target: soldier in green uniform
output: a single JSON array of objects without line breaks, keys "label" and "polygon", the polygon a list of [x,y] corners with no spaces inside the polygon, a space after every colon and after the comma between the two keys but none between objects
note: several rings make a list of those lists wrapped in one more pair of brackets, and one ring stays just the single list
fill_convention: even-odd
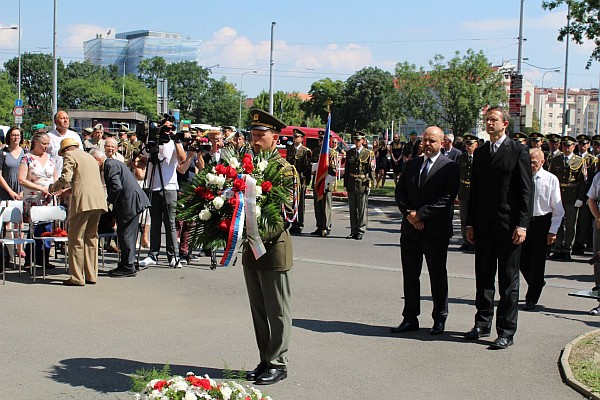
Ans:
[{"label": "soldier in green uniform", "polygon": [[461,222],[461,231],[463,243],[459,248],[459,250],[468,251],[473,251],[475,246],[469,243],[466,237],[466,222],[468,207],[471,175],[472,171],[473,154],[478,145],[478,139],[475,135],[466,134],[462,136],[464,145],[466,151],[462,153],[459,158],[460,178],[459,189],[458,193],[460,218]]},{"label": "soldier in green uniform", "polygon": [[351,233],[345,239],[350,239],[361,240],[367,228],[367,220],[368,196],[372,185],[375,180],[375,164],[374,153],[370,150],[364,147],[365,139],[365,135],[361,132],[356,132],[353,138],[355,147],[347,151],[344,178],[344,185],[348,193],[348,199],[350,215]]},{"label": "soldier in green uniform", "polygon": [[305,134],[302,130],[294,128],[293,133],[293,142],[287,149],[286,161],[295,167],[299,177],[298,213],[297,218],[292,224],[290,232],[294,234],[301,234],[304,226],[305,202],[305,194],[311,175],[311,165],[312,151],[303,145]]},{"label": "soldier in green uniform", "polygon": [[517,142],[525,146],[528,138],[528,135],[522,132],[516,132],[512,135],[512,139]]},{"label": "soldier in green uniform", "polygon": [[[571,254],[576,255],[584,255],[586,246],[592,249],[593,241],[592,236],[593,232],[592,228],[591,213],[589,207],[584,206],[579,209],[577,221],[575,238]],[[593,178],[597,170],[597,158],[588,151],[592,140],[588,135],[582,134],[577,136],[579,156],[583,158],[585,165],[585,170],[586,194],[591,186]],[[584,205],[587,201],[587,195],[584,200]]]},{"label": "soldier in green uniform", "polygon": [[546,138],[548,146],[548,153],[546,157],[546,162],[544,168],[548,169],[551,161],[554,157],[563,155],[560,149],[561,136],[557,134],[551,133],[547,135],[546,134]]},{"label": "soldier in green uniform", "polygon": [[[323,237],[328,236],[331,231],[331,223],[332,193],[335,188],[337,173],[337,169],[339,164],[337,148],[338,143],[337,138],[331,136],[330,140],[329,157],[328,176],[325,183],[325,192],[323,198],[319,200],[315,189],[316,169],[314,167],[313,187],[313,195],[316,224],[317,229],[311,234]],[[318,132],[319,138],[319,144],[322,145],[325,131],[321,130]],[[313,165],[318,165],[319,157],[313,156]],[[320,156],[320,149],[315,152]]]},{"label": "soldier in green uniform", "polygon": [[591,137],[592,141],[592,151],[591,151],[594,156],[599,157],[600,155],[600,135],[595,135]]},{"label": "soldier in green uniform", "polygon": [[556,175],[560,183],[561,198],[563,207],[565,211],[563,221],[557,233],[557,238],[554,252],[549,259],[571,261],[571,251],[575,235],[575,227],[579,208],[584,204],[586,193],[585,172],[585,161],[579,156],[574,154],[576,140],[568,136],[564,136],[561,144],[563,153],[563,156],[554,156],[550,161],[548,171]]},{"label": "soldier in green uniform", "polygon": [[[262,238],[267,252],[257,260],[250,249],[245,250],[242,257],[243,270],[249,298],[255,334],[260,356],[260,362],[255,369],[247,373],[246,380],[265,385],[273,384],[287,377],[287,355],[292,324],[291,309],[291,269],[293,261],[291,236],[287,227],[267,238]],[[297,182],[298,177],[294,167],[279,155],[276,147],[281,130],[287,126],[279,120],[261,109],[251,110],[251,140],[254,152],[257,153],[262,150],[274,151],[274,161],[279,164],[279,170],[282,175],[291,177]],[[295,194],[290,193],[290,198],[295,200]]]}]

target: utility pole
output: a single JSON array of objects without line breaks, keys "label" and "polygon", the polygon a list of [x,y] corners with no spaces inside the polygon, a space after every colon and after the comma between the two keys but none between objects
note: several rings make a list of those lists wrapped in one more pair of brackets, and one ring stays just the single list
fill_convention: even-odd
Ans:
[{"label": "utility pole", "polygon": [[[517,67],[516,76],[511,77],[511,81],[516,78],[516,80],[520,82],[519,84],[522,88],[522,77],[521,73],[522,65],[522,58],[523,36],[524,2],[526,0],[521,0],[520,5],[520,18],[519,27],[518,48]],[[521,129],[521,116],[522,94],[521,90],[519,90],[519,108],[518,113],[519,114],[515,113],[516,118],[514,118],[513,123],[513,128],[514,132],[519,132]]]},{"label": "utility pole", "polygon": [[569,115],[567,106],[568,94],[568,57],[569,53],[570,31],[570,7],[567,1],[567,8],[568,6],[567,15],[567,34],[565,42],[566,46],[565,57],[564,85],[563,104],[562,137],[567,135],[568,114]]},{"label": "utility pole", "polygon": [[270,57],[270,70],[269,95],[269,114],[273,115],[273,68],[274,64],[273,57],[274,42],[273,37],[274,39],[274,28],[276,24],[276,22],[272,22],[271,27],[271,34]]}]

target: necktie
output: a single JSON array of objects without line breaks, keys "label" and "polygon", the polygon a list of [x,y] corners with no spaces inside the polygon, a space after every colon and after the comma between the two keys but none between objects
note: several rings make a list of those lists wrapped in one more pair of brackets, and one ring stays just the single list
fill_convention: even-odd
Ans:
[{"label": "necktie", "polygon": [[468,158],[468,163],[471,164],[472,164],[472,155],[469,155]]},{"label": "necktie", "polygon": [[567,156],[565,156],[564,159],[564,167],[566,168],[568,165],[568,160],[569,160]]},{"label": "necktie", "polygon": [[491,155],[493,156],[495,154],[496,150],[495,144],[491,144]]},{"label": "necktie", "polygon": [[421,172],[419,180],[419,187],[422,187],[424,184],[427,177],[428,172],[430,164],[430,159],[428,158],[426,158],[424,164],[424,166]]}]

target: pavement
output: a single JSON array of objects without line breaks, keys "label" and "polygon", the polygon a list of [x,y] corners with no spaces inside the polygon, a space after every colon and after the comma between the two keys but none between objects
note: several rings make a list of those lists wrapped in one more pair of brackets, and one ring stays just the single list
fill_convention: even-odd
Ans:
[{"label": "pavement", "polygon": [[[288,380],[260,389],[275,400],[392,398],[405,399],[498,399],[515,398],[582,399],[578,393],[563,383],[557,364],[562,348],[577,336],[600,327],[600,318],[586,314],[597,303],[589,299],[567,296],[570,291],[589,289],[593,284],[592,268],[584,261],[591,256],[575,257],[573,262],[549,262],[540,308],[535,312],[519,312],[519,324],[514,346],[498,352],[487,349],[494,337],[467,343],[461,336],[474,325],[474,255],[458,251],[460,240],[455,236],[451,242],[448,259],[450,312],[445,335],[430,337],[432,307],[426,267],[421,278],[421,330],[401,335],[390,334],[389,328],[400,324],[403,304],[399,240],[399,213],[393,203],[369,201],[369,229],[362,241],[344,239],[349,232],[347,204],[335,202],[332,236],[321,239],[307,234],[315,228],[311,201],[307,201],[305,234],[294,237],[293,300],[293,323]],[[0,286],[0,300],[2,305],[0,353],[0,399],[131,399],[129,375],[142,368],[160,367],[169,362],[174,373],[183,374],[190,371],[220,379],[226,370],[252,369],[259,363],[241,265],[210,271],[210,258],[202,257],[183,269],[168,269],[164,255],[159,265],[140,272],[136,278],[110,278],[102,272],[95,286],[63,287],[60,282],[67,277],[62,269],[54,270],[46,280],[33,281],[9,269],[6,286]],[[107,255],[106,271],[116,265],[115,255]],[[521,299],[527,288],[523,280]]]}]

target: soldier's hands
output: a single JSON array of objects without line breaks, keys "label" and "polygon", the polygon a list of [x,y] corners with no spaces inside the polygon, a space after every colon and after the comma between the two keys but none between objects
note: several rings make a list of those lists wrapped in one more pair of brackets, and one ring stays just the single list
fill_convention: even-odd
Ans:
[{"label": "soldier's hands", "polygon": [[582,202],[584,201],[577,199],[574,205],[574,206],[578,208],[582,207],[584,203]]},{"label": "soldier's hands", "polygon": [[466,238],[469,243],[474,244],[475,244],[474,229],[472,226],[467,226],[466,229]]},{"label": "soldier's hands", "polygon": [[523,243],[526,237],[526,230],[522,228],[518,227],[514,230],[512,237],[513,241],[513,244],[518,245]]},{"label": "soldier's hands", "polygon": [[548,245],[552,245],[556,240],[557,235],[556,234],[548,233],[547,236],[547,243]]}]

